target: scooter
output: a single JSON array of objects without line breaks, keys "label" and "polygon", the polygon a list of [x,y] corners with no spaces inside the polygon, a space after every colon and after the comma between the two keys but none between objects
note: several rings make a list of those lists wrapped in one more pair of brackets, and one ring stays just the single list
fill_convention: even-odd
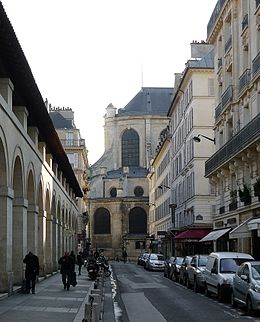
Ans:
[{"label": "scooter", "polygon": [[97,263],[93,262],[91,262],[87,264],[87,267],[88,275],[91,280],[95,280],[97,278],[99,270],[99,265],[98,267]]},{"label": "scooter", "polygon": [[111,274],[111,270],[110,272],[109,265],[107,260],[104,256],[100,256],[97,260],[97,265],[101,268],[99,269],[103,269],[103,273],[105,277],[109,277]]}]

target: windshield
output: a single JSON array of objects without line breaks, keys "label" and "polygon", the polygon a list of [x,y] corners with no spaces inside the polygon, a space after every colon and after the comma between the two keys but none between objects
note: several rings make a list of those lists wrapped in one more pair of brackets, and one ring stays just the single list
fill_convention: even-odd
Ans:
[{"label": "windshield", "polygon": [[162,260],[163,261],[164,260],[164,256],[163,255],[159,255],[153,254],[150,256],[150,260]]},{"label": "windshield", "polygon": [[249,259],[241,258],[225,258],[220,260],[220,273],[236,273],[239,266],[246,261],[249,261]]},{"label": "windshield", "polygon": [[201,266],[206,266],[208,259],[207,257],[199,257],[198,264],[199,268]]},{"label": "windshield", "polygon": [[260,280],[260,265],[252,265],[252,275],[253,279],[258,280]]},{"label": "windshield", "polygon": [[177,257],[176,260],[176,264],[181,265],[182,261],[183,261],[183,257]]}]

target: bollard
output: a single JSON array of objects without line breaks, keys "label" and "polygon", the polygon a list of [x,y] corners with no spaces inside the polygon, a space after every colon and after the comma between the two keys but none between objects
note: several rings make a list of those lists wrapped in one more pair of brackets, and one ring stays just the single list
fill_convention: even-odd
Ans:
[{"label": "bollard", "polygon": [[85,321],[88,322],[92,321],[92,304],[88,303],[86,304],[85,305]]},{"label": "bollard", "polygon": [[95,303],[93,303],[92,312],[92,318],[91,322],[99,322],[100,320],[100,311],[99,304]]}]

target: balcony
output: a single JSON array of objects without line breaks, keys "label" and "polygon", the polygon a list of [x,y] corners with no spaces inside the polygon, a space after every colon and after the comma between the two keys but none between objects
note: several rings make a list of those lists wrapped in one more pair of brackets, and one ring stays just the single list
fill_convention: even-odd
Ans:
[{"label": "balcony", "polygon": [[64,148],[65,147],[79,147],[83,146],[81,147],[85,146],[85,141],[84,139],[76,140],[72,140],[74,139],[70,140],[62,139],[60,140]]},{"label": "balcony", "polygon": [[226,106],[232,99],[233,95],[233,89],[232,85],[229,85],[225,91],[222,95],[221,98],[222,110],[223,112],[223,110]]},{"label": "balcony", "polygon": [[225,44],[225,54],[229,51],[232,46],[232,36],[231,34]]},{"label": "balcony", "polygon": [[245,14],[245,15],[242,22],[242,33],[245,29],[246,27],[247,29],[248,25],[248,14]]},{"label": "balcony", "polygon": [[252,77],[254,77],[258,72],[260,68],[260,51],[254,59],[253,58],[252,65]]},{"label": "balcony", "polygon": [[237,153],[241,152],[247,146],[253,142],[260,137],[260,113],[255,118],[244,127],[213,155],[206,161],[205,166],[205,176],[207,176],[211,173],[216,170],[222,165],[230,159],[234,157]]},{"label": "balcony", "polygon": [[251,71],[250,69],[246,69],[242,75],[240,76],[239,81],[239,94],[247,87],[248,87],[249,84],[251,79]]},{"label": "balcony", "polygon": [[221,114],[222,108],[222,103],[219,103],[215,110],[215,119],[217,120]]},{"label": "balcony", "polygon": [[209,36],[212,31],[214,26],[220,15],[222,9],[225,2],[225,0],[218,0],[218,1],[214,9],[207,26],[207,37],[209,37]]}]

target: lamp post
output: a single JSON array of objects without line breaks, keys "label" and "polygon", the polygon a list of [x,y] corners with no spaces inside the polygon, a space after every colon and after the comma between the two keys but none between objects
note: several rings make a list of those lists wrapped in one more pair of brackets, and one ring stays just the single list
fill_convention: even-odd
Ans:
[{"label": "lamp post", "polygon": [[214,142],[215,145],[215,138],[213,138],[213,139],[207,136],[201,134],[197,134],[199,135],[193,137],[193,140],[198,143],[202,140],[198,137],[202,137],[213,142]]},{"label": "lamp post", "polygon": [[173,229],[174,233],[173,231],[172,246],[172,255],[175,256],[175,238],[174,240],[175,234],[175,210],[177,206],[177,204],[170,204],[169,207],[171,210],[171,216],[173,227]]}]

